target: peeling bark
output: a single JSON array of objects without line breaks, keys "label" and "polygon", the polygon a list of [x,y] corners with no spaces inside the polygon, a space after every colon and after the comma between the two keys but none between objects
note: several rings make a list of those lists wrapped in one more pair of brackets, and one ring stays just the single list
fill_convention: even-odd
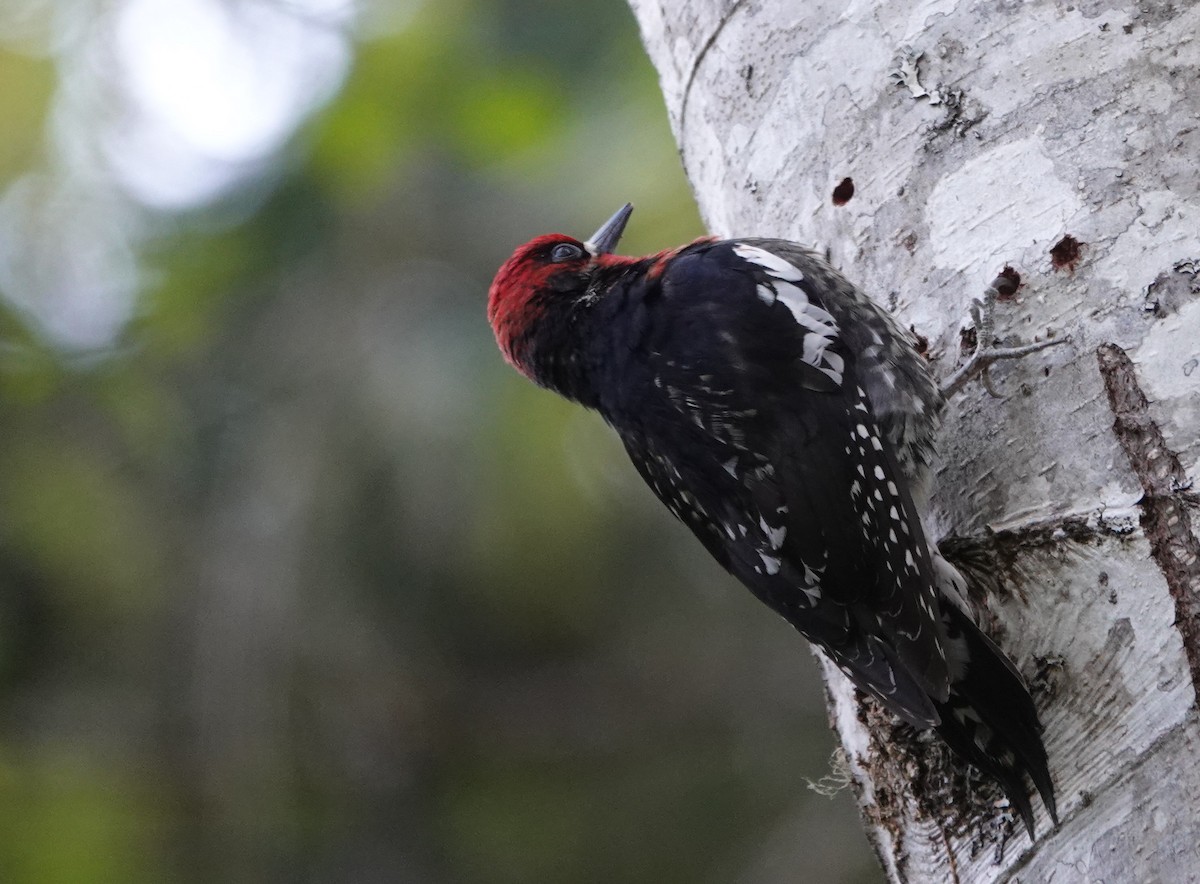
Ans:
[{"label": "peeling bark", "polygon": [[929,529],[977,579],[980,620],[1026,675],[1040,710],[1063,820],[1055,831],[1042,814],[1036,844],[1014,825],[991,785],[976,782],[934,742],[863,706],[836,669],[825,667],[830,713],[854,777],[866,828],[892,881],[1200,881],[1200,765],[1196,765],[1200,550],[1190,523],[1188,487],[1200,461],[1200,193],[1200,89],[1200,4],[1147,4],[1128,0],[967,4],[947,0],[763,5],[736,0],[631,0],[659,78],[685,169],[713,234],[779,236],[813,244],[924,339],[943,377],[955,368],[972,297],[1003,269],[1021,284],[996,310],[996,335],[1004,345],[1070,334],[1073,343],[994,370],[1003,400],[969,387],[948,410]]}]

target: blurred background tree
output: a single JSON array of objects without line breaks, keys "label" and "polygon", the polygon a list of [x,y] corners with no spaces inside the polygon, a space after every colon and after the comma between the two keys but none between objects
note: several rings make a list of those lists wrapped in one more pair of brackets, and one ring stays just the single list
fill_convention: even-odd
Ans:
[{"label": "blurred background tree", "polygon": [[640,206],[626,243],[631,252],[669,247],[703,232],[675,156],[653,74],[624,5],[498,0],[350,4],[345,0],[5,0],[0,7],[0,738],[0,881],[757,882],[878,880],[847,792],[831,802],[804,787],[827,772],[832,743],[805,644],[725,577],[649,496],[602,423],[531,387],[502,364],[482,316],[490,275],[517,242],[550,229],[586,235],[625,199]]}]

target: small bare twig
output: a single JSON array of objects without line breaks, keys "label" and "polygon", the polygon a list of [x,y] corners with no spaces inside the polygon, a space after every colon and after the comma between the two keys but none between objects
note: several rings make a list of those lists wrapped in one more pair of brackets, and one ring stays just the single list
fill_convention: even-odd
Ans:
[{"label": "small bare twig", "polygon": [[976,344],[973,352],[966,362],[951,375],[941,386],[942,393],[947,399],[962,390],[970,380],[978,375],[988,393],[997,398],[1004,398],[993,386],[988,370],[994,362],[1021,358],[1032,353],[1072,341],[1070,337],[1052,339],[1014,347],[1002,348],[994,346],[993,326],[995,302],[1003,292],[1010,294],[1015,290],[1015,284],[1009,276],[1001,273],[987,288],[982,299],[974,299],[969,309],[976,332]]}]

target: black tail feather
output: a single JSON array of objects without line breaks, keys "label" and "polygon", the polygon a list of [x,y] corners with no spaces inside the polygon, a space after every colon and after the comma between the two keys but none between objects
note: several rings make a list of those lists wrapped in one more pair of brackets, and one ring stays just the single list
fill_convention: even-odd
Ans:
[{"label": "black tail feather", "polygon": [[1012,805],[1020,815],[1031,837],[1035,835],[1033,812],[1024,776],[1028,775],[1056,826],[1058,822],[1054,791],[1036,710],[1023,680],[1001,650],[964,614],[953,605],[942,605],[948,635],[952,641],[961,637],[965,642],[968,660],[965,673],[953,683],[948,701],[936,705],[942,720],[937,729],[950,747],[1000,784]]}]

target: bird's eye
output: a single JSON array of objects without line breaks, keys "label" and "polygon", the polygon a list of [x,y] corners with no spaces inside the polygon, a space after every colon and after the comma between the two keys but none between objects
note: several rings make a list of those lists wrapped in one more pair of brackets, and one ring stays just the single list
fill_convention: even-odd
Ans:
[{"label": "bird's eye", "polygon": [[583,253],[582,249],[576,245],[568,243],[560,243],[554,247],[551,253],[551,260],[554,262],[563,262],[573,260],[582,257]]}]

